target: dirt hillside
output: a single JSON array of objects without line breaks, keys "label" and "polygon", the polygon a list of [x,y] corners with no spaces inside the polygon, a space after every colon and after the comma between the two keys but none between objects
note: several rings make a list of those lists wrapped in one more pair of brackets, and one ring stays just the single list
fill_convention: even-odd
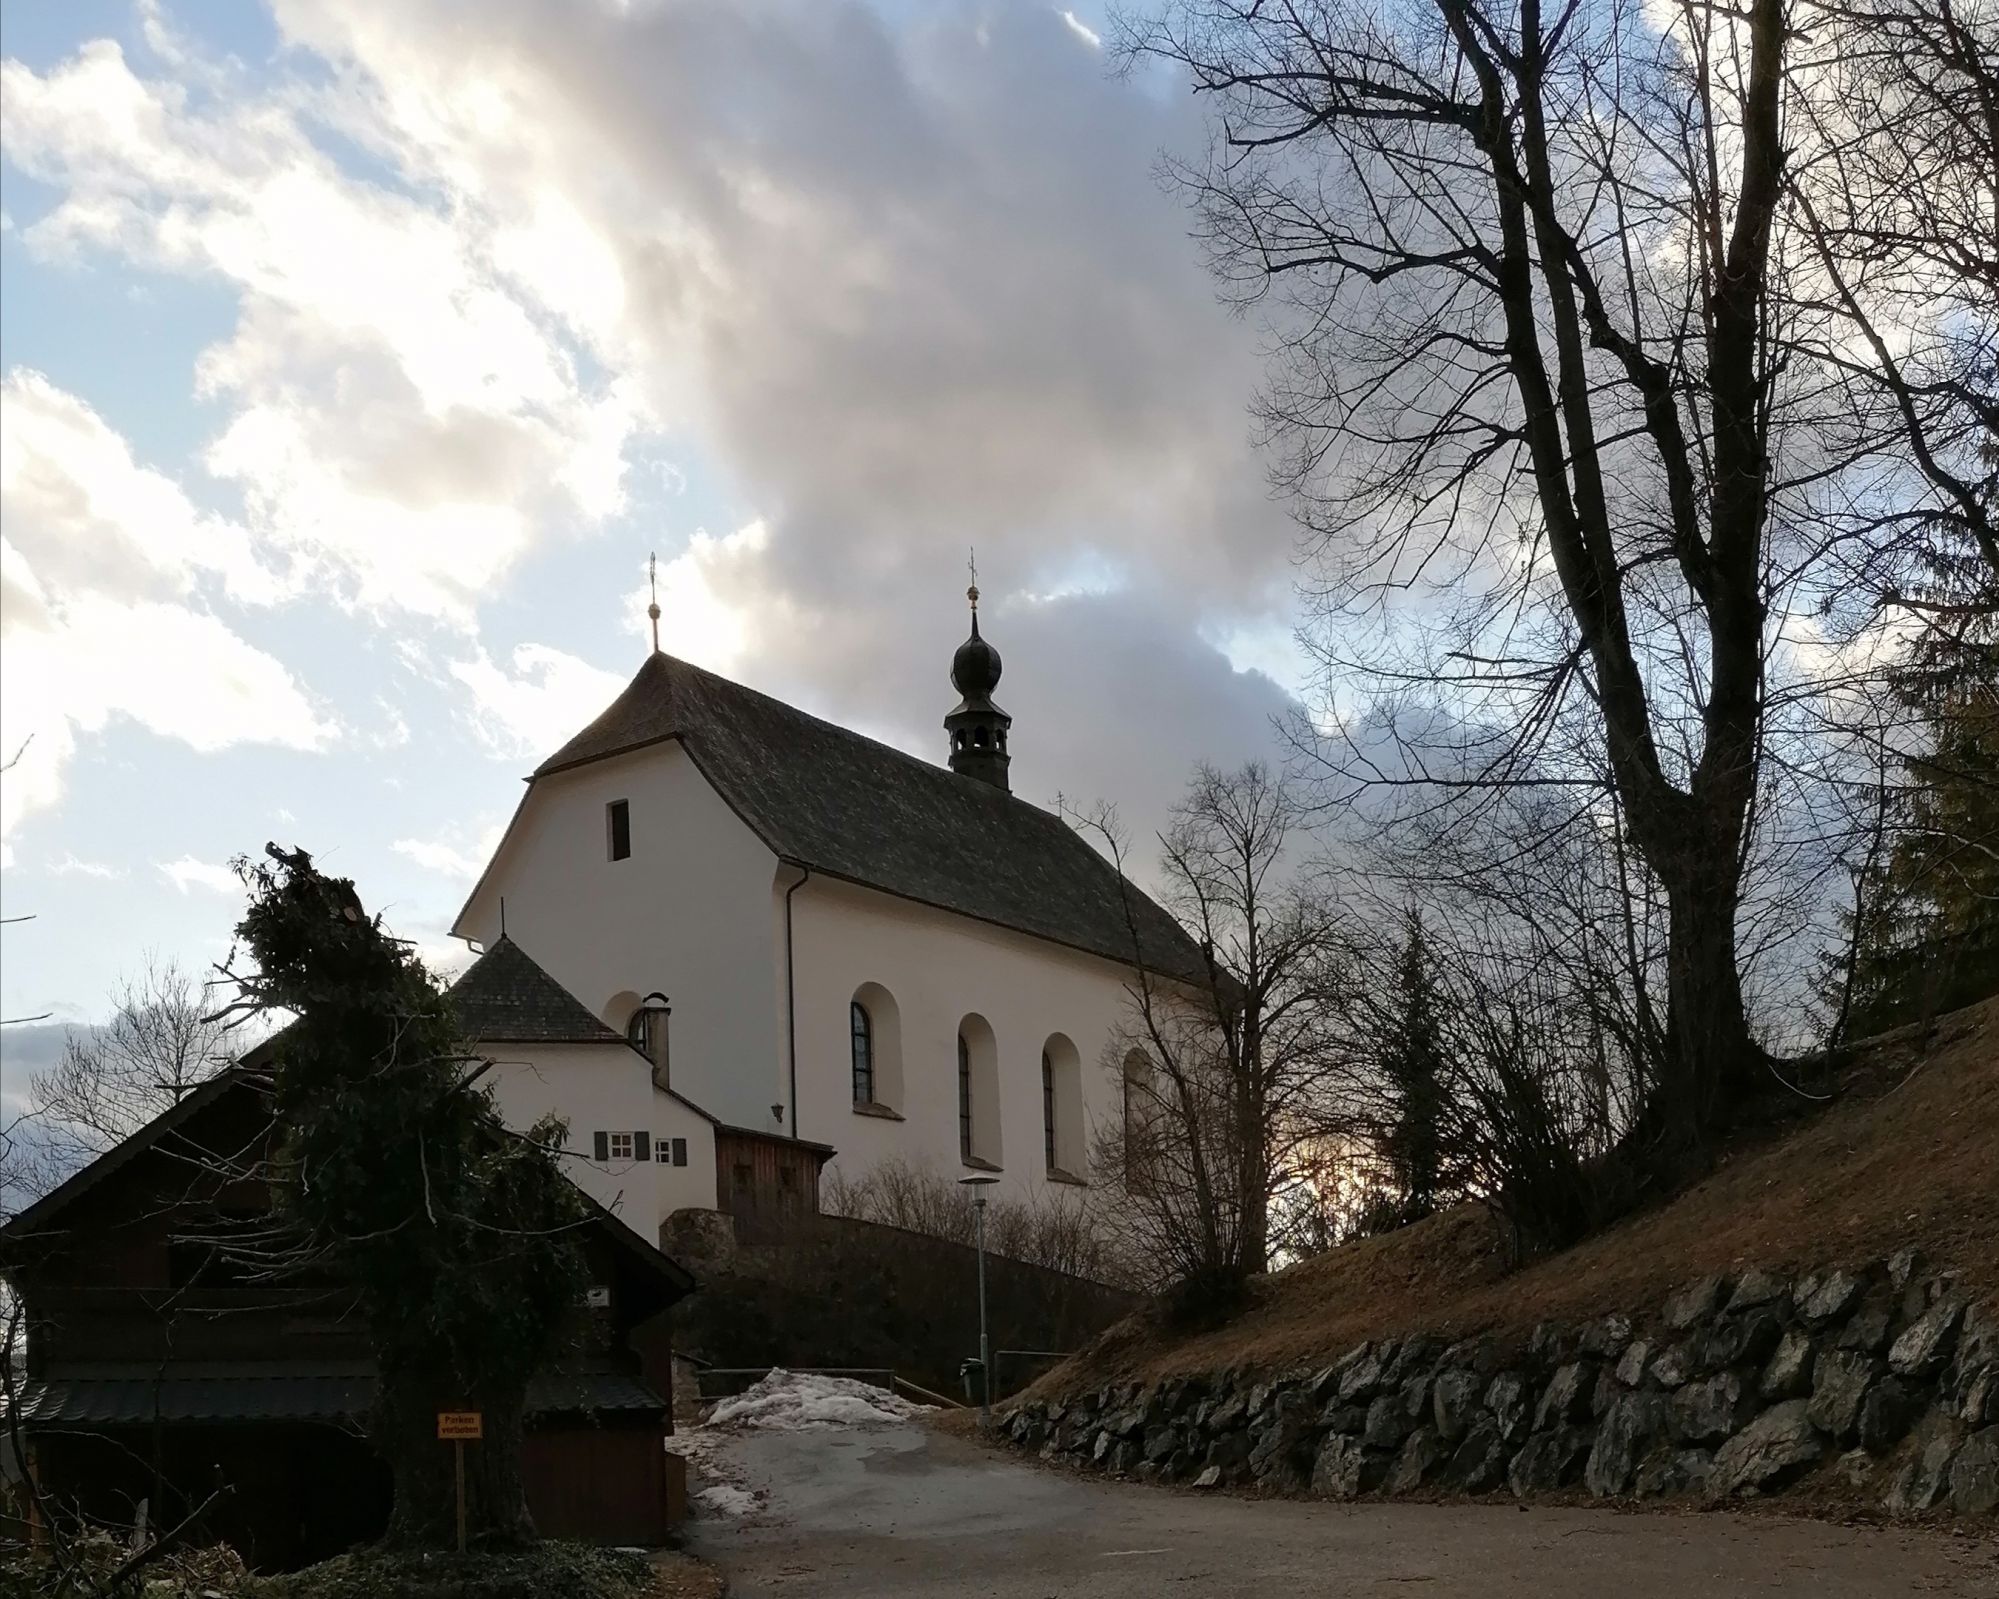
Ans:
[{"label": "dirt hillside", "polygon": [[1363,1340],[1415,1332],[1525,1334],[1534,1324],[1646,1307],[1693,1277],[1748,1267],[1857,1265],[1913,1243],[1933,1262],[1957,1267],[1975,1293],[1999,1301],[1999,998],[1943,1017],[1925,1042],[1908,1028],[1858,1049],[1829,1107],[1783,1132],[1741,1141],[1711,1176],[1672,1200],[1558,1255],[1508,1273],[1499,1230],[1484,1210],[1468,1205],[1385,1236],[1359,1240],[1255,1282],[1250,1308],[1219,1331],[1177,1338],[1164,1336],[1146,1311],[1114,1327],[1075,1360],[1043,1377],[1035,1391],[1054,1394],[1117,1377],[1157,1377],[1233,1366],[1277,1370],[1325,1363]]}]

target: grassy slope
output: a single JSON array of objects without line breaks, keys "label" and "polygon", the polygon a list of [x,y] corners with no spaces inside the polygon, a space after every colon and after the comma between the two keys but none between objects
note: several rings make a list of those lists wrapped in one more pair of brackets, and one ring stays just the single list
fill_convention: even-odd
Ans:
[{"label": "grassy slope", "polygon": [[1162,1335],[1144,1311],[1109,1330],[1095,1345],[1036,1384],[1037,1393],[1058,1393],[1125,1376],[1153,1377],[1239,1365],[1274,1371],[1329,1361],[1363,1339],[1413,1332],[1524,1334],[1535,1322],[1646,1308],[1679,1284],[1713,1270],[1865,1263],[1913,1242],[1933,1261],[1959,1268],[1974,1291],[1999,1300],[1999,998],[1942,1018],[1925,1051],[1906,1029],[1863,1048],[1829,1109],[1785,1133],[1737,1148],[1709,1178],[1670,1201],[1556,1256],[1507,1274],[1497,1228],[1482,1210],[1469,1205],[1386,1236],[1354,1242],[1256,1282],[1251,1307],[1219,1331],[1177,1338]]}]

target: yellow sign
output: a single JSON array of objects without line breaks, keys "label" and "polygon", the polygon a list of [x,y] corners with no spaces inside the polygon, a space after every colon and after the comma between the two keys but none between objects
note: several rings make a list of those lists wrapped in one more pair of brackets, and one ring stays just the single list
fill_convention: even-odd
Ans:
[{"label": "yellow sign", "polygon": [[483,1436],[483,1417],[481,1412],[439,1412],[438,1417],[438,1428],[437,1435],[440,1440],[480,1440]]}]

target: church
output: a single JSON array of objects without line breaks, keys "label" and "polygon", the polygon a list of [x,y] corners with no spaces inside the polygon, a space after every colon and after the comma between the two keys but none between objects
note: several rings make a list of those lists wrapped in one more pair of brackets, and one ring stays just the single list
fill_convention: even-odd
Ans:
[{"label": "church", "polygon": [[495,1064],[489,1077],[507,1121],[521,1126],[552,1110],[567,1119],[574,1179],[650,1241],[673,1211],[700,1207],[732,1213],[739,1229],[813,1210],[826,1168],[856,1180],[884,1161],[924,1168],[948,1179],[992,1177],[992,1193],[1025,1200],[1090,1183],[1093,1133],[1124,1116],[1124,1077],[1143,1063],[1122,1049],[1138,965],[1170,984],[1202,984],[1202,954],[1183,930],[1064,821],[1010,793],[1010,717],[995,701],[1001,655],[981,634],[974,586],[970,634],[951,661],[946,766],[922,761],[659,651],[654,606],[654,650],[614,703],[541,764],[452,930],[480,954],[453,990],[468,1035]]}]

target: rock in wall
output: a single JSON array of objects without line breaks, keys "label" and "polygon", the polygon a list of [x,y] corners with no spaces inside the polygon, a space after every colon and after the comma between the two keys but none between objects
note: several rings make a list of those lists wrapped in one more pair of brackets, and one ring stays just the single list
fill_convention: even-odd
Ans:
[{"label": "rock in wall", "polygon": [[1428,1489],[1523,1496],[1568,1488],[1611,1499],[1696,1494],[1710,1504],[1774,1492],[1827,1465],[1899,1514],[1945,1508],[1968,1518],[1999,1515],[1999,1313],[1974,1304],[1952,1272],[1928,1272],[1912,1250],[1867,1269],[1712,1276],[1687,1284],[1648,1314],[1614,1314],[1580,1325],[1542,1325],[1516,1350],[1487,1337],[1450,1342],[1420,1335],[1363,1344],[1318,1371],[1275,1374],[1230,1370],[1148,1384],[1124,1383],[1015,1407],[1001,1417],[1005,1434],[1017,1447],[1139,1478],[1345,1498]]}]

